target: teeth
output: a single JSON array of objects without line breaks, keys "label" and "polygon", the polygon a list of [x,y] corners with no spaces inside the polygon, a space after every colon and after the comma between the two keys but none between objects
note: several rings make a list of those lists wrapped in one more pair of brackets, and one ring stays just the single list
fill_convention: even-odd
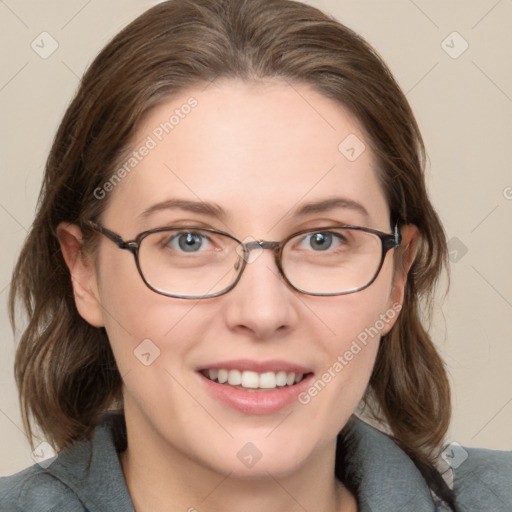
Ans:
[{"label": "teeth", "polygon": [[242,381],[242,375],[240,371],[238,370],[230,370],[228,374],[228,383],[233,386],[241,385]]},{"label": "teeth", "polygon": [[242,387],[249,388],[254,388],[254,389],[259,387],[259,377],[258,373],[251,371],[244,371],[242,374],[241,379],[241,383]]},{"label": "teeth", "polygon": [[272,389],[276,387],[276,374],[273,372],[266,372],[259,375],[259,387],[266,389]]},{"label": "teeth", "polygon": [[290,386],[299,383],[303,378],[305,374],[296,374],[293,372],[280,371],[276,372],[269,371],[269,372],[258,373],[253,371],[248,371],[216,369],[203,370],[203,374],[211,380],[216,381],[222,384],[228,384],[234,386],[241,386],[248,389],[274,389],[278,387]]},{"label": "teeth", "polygon": [[287,373],[284,371],[279,371],[276,375],[276,385],[279,386],[285,386],[287,383]]}]

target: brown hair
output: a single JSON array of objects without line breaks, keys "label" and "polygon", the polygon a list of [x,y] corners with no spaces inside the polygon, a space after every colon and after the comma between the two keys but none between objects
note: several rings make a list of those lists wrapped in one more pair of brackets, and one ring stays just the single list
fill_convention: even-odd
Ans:
[{"label": "brown hair", "polygon": [[[389,428],[396,441],[420,465],[429,466],[448,428],[450,413],[449,386],[444,366],[422,322],[420,311],[432,303],[435,285],[446,261],[447,250],[443,228],[426,194],[424,175],[424,149],[420,133],[405,96],[376,52],[354,32],[313,7],[287,0],[175,0],[158,4],[131,23],[107,45],[91,65],[61,123],[48,158],[36,218],[15,269],[10,296],[10,314],[14,326],[16,299],[21,299],[30,320],[17,349],[15,369],[25,427],[32,441],[32,421],[38,424],[49,441],[60,449],[76,439],[89,436],[102,413],[114,404],[120,404],[122,382],[104,329],[91,326],[79,316],[74,301],[70,277],[56,237],[56,226],[63,221],[79,224],[86,232],[85,219],[98,219],[109,200],[97,198],[94,193],[115,171],[134,134],[141,116],[179,91],[220,78],[251,80],[273,78],[309,84],[322,94],[352,110],[364,128],[379,163],[380,178],[394,220],[417,225],[422,238],[407,281],[404,304],[398,322],[382,340],[366,397],[366,413]],[[400,250],[394,264],[400,264]]]}]

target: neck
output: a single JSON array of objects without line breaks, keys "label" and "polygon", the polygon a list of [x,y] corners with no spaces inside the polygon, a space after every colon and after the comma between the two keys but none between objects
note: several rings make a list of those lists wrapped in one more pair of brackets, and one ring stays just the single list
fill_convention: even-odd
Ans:
[{"label": "neck", "polygon": [[245,512],[270,512],[315,510],[315,512],[357,512],[356,499],[334,475],[335,451],[335,442],[321,453],[316,455],[292,473],[276,477],[269,472],[259,479],[241,479],[229,474],[223,474],[192,459],[162,438],[145,422],[134,422],[135,418],[130,410],[125,409],[128,443],[126,451],[119,456],[129,492],[137,512],[204,512],[237,512],[241,510]]}]

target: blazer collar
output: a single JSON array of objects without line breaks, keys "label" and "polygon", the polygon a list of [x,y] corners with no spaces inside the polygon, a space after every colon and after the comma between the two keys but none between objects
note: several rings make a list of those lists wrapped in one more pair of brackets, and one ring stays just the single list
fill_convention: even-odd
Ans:
[{"label": "blazer collar", "polygon": [[[386,435],[356,418],[352,417],[338,437],[336,460],[336,475],[356,492],[359,504],[359,512],[407,512],[413,510],[417,512],[434,512],[435,508],[427,485],[419,471],[409,457]],[[121,512],[135,512],[127,489],[118,455],[126,447],[126,431],[123,416],[116,414],[107,414],[94,432],[92,442],[83,441],[74,443],[60,454],[55,462],[46,470],[76,493],[89,512],[101,512],[107,510],[115,510]]]},{"label": "blazer collar", "polygon": [[59,454],[55,462],[48,467],[47,471],[60,480],[76,494],[89,512],[102,512],[114,510],[118,512],[135,512],[131,498],[128,491],[119,459],[118,452],[123,450],[126,445],[126,428],[123,415],[110,413],[104,415],[100,424],[95,429],[91,441],[75,442]]},{"label": "blazer collar", "polygon": [[390,437],[353,416],[338,437],[336,460],[336,473],[339,479],[346,482],[357,494],[360,512],[405,512],[413,510],[417,512],[435,512],[435,506],[429,489],[423,477],[411,459],[397,445]]}]

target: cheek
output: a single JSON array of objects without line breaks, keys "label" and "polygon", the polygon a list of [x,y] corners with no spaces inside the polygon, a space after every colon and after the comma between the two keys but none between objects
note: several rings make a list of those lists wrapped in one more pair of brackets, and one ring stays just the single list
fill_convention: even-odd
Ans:
[{"label": "cheek", "polygon": [[[330,397],[326,402],[337,402],[341,400],[344,404],[343,409],[355,408],[367,385],[374,364],[380,341],[382,331],[386,324],[382,319],[386,313],[386,309],[380,304],[375,301],[365,300],[365,293],[360,296],[348,296],[338,301],[336,311],[324,316],[325,322],[330,328],[331,335],[322,337],[321,350],[324,355],[321,374],[316,376],[317,380],[314,386],[319,392],[328,387]],[[315,390],[310,389],[310,396],[316,396]]]},{"label": "cheek", "polygon": [[377,280],[368,288],[356,293],[327,300],[312,308],[327,328],[328,334],[317,338],[321,347],[321,351],[324,355],[321,374],[316,375],[311,385],[299,398],[300,403],[310,409],[310,415],[319,419],[319,425],[323,421],[334,434],[339,431],[356,408],[365,392],[372,372],[382,335],[386,333],[397,319],[401,306],[390,302],[392,264],[386,262]]},{"label": "cheek", "polygon": [[[109,294],[108,299],[111,314],[106,322],[106,330],[120,369],[126,371],[140,369],[141,362],[145,367],[157,362],[159,366],[165,361],[167,367],[169,362],[182,360],[186,351],[191,349],[199,339],[199,333],[205,329],[202,325],[207,321],[206,317],[197,318],[194,314],[195,303],[161,296],[149,291],[136,295]],[[191,322],[192,316],[195,321]]]},{"label": "cheek", "polygon": [[[376,280],[367,288],[358,292],[343,296],[327,298],[321,314],[324,322],[331,332],[332,342],[326,341],[326,351],[333,355],[333,349],[339,354],[351,349],[353,345],[360,345],[372,352],[376,352],[374,345],[378,345],[379,338],[387,332],[397,319],[400,305],[393,305],[391,300],[392,280],[392,261],[389,257],[385,262]],[[362,350],[357,353],[366,355],[367,350]],[[354,347],[353,352],[357,352],[357,348]]]},{"label": "cheek", "polygon": [[190,347],[190,343],[198,336],[193,336],[202,328],[196,317],[194,323],[189,322],[197,305],[197,301],[174,299],[155,293],[146,286],[138,272],[132,255],[119,250],[120,254],[108,252],[103,259],[99,279],[99,298],[104,317],[105,327],[122,376],[131,371],[139,371],[147,366],[159,365],[172,354],[174,359],[179,359],[185,347]]}]

